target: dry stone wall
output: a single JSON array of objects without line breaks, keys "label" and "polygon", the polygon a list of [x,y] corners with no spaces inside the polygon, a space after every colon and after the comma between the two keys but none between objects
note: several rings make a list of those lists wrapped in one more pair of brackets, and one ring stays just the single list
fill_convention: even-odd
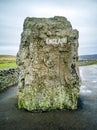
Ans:
[{"label": "dry stone wall", "polygon": [[79,69],[78,66],[78,40],[79,34],[77,30],[76,29],[72,29],[72,26],[70,22],[64,17],[55,16],[54,18],[31,18],[27,17],[24,22],[23,31],[21,35],[21,42],[19,50],[17,56],[17,63],[19,67],[20,71],[18,87],[18,104],[19,108],[24,108],[30,111],[38,110],[42,110],[61,109],[67,108],[68,109],[77,109],[78,96],[80,87]]},{"label": "dry stone wall", "polygon": [[18,77],[19,73],[18,68],[10,68],[6,69],[1,69],[0,72],[0,92],[9,87],[14,85],[18,83]]}]

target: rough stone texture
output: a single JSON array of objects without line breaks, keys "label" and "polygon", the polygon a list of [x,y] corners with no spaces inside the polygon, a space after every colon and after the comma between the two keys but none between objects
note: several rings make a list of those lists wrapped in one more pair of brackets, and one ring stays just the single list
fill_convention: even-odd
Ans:
[{"label": "rough stone texture", "polygon": [[18,104],[19,108],[24,108],[30,111],[37,110],[42,110],[42,111],[54,109],[65,109],[63,108],[72,109],[76,109],[77,107],[78,95],[80,86],[79,73],[79,69],[77,64],[78,62],[78,32],[76,29],[72,29],[72,26],[70,22],[64,17],[55,16],[54,18],[29,18],[27,17],[24,22],[23,31],[21,35],[21,42],[19,50],[17,56],[17,63],[19,67],[20,71],[18,87],[19,91],[18,92]]},{"label": "rough stone texture", "polygon": [[18,69],[16,68],[11,68],[7,69],[1,69],[0,72],[0,92],[5,89],[18,83],[18,74],[19,76]]}]

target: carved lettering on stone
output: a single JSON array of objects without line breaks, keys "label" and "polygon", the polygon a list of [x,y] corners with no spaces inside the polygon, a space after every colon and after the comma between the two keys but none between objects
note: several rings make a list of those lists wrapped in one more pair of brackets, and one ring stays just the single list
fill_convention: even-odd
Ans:
[{"label": "carved lettering on stone", "polygon": [[52,39],[47,38],[46,40],[46,44],[60,44],[65,43],[63,44],[67,43],[67,37],[63,37],[65,38]]}]

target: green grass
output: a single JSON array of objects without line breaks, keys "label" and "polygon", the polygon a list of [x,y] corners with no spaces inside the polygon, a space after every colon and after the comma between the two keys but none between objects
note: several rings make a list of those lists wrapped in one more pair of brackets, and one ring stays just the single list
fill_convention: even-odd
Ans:
[{"label": "green grass", "polygon": [[17,66],[15,62],[12,62],[8,63],[4,63],[0,64],[0,69],[11,68],[16,67]]},{"label": "green grass", "polygon": [[79,66],[85,66],[97,64],[97,61],[89,60],[80,60],[79,62]]},{"label": "green grass", "polygon": [[91,65],[97,64],[97,61],[92,61],[88,64]]},{"label": "green grass", "polygon": [[17,67],[16,62],[16,57],[15,56],[7,55],[0,55],[0,69],[4,69],[9,68]]}]

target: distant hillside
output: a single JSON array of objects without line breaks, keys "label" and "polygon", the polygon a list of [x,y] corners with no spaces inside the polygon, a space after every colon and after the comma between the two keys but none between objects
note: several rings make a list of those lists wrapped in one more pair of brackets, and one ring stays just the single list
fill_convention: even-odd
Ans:
[{"label": "distant hillside", "polygon": [[8,55],[0,55],[0,69],[14,67],[16,67],[16,56]]},{"label": "distant hillside", "polygon": [[97,54],[92,54],[94,55],[83,55],[79,56],[79,60],[90,60],[97,61]]},{"label": "distant hillside", "polygon": [[90,65],[97,64],[97,54],[93,54],[95,55],[85,55],[79,56],[79,63],[78,61],[79,66],[83,66]]},{"label": "distant hillside", "polygon": [[3,59],[16,59],[16,56],[10,55],[0,55],[0,60]]}]

